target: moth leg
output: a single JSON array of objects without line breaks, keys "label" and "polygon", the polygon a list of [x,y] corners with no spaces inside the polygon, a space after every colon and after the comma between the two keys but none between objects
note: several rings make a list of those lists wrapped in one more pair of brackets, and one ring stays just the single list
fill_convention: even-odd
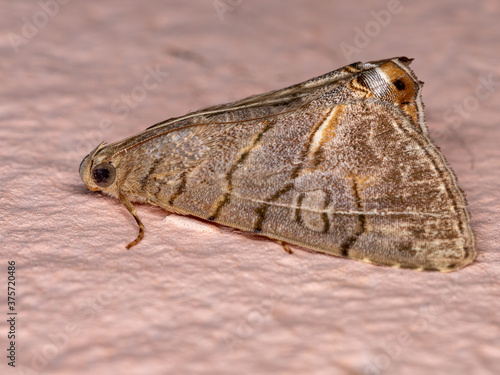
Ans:
[{"label": "moth leg", "polygon": [[277,243],[281,246],[282,246],[285,251],[290,254],[293,254],[293,252],[290,248],[285,242],[280,240],[276,240]]},{"label": "moth leg", "polygon": [[138,235],[135,240],[128,244],[126,247],[128,249],[136,245],[143,239],[144,235],[144,226],[138,216],[134,206],[130,203],[126,197],[120,192],[119,195],[120,202],[123,204],[134,218],[139,228],[139,232]]}]

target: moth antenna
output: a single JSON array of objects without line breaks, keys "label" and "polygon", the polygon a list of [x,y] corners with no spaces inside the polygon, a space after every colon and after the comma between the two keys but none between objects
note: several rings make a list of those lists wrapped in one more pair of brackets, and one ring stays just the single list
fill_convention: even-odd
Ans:
[{"label": "moth antenna", "polygon": [[135,240],[128,244],[126,247],[128,249],[136,245],[143,239],[144,235],[144,226],[137,214],[135,208],[129,200],[124,196],[120,190],[119,195],[119,199],[120,201],[127,209],[134,218],[139,228],[139,232],[138,235]]}]

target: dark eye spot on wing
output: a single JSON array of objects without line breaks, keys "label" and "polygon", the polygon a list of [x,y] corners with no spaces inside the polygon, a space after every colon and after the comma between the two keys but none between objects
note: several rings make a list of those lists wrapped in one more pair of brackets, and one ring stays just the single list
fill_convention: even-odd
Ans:
[{"label": "dark eye spot on wing", "polygon": [[403,79],[397,79],[397,80],[393,82],[393,83],[397,90],[401,91],[405,89],[406,87],[404,82]]}]

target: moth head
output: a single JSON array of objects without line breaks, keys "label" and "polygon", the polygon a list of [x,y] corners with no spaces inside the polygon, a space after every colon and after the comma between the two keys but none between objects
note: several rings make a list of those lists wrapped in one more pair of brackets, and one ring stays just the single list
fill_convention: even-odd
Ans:
[{"label": "moth head", "polygon": [[94,191],[102,191],[114,195],[117,190],[116,182],[117,178],[117,172],[115,167],[107,157],[106,153],[100,152],[104,148],[104,144],[100,144],[99,146],[84,158],[80,165],[79,172],[82,180],[88,189]]}]

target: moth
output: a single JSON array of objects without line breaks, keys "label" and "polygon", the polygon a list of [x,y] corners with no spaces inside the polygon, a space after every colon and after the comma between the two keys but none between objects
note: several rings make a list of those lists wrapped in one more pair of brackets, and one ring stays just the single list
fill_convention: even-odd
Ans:
[{"label": "moth", "polygon": [[286,88],[251,97],[232,103],[212,107],[158,123],[133,136],[109,145],[100,144],[81,162],[79,173],[88,189],[102,192],[119,199],[135,219],[139,227],[139,235],[126,248],[139,244],[144,235],[144,227],[135,210],[133,202],[155,205],[178,214],[189,215],[331,255],[397,268],[446,272],[456,270],[472,262],[476,255],[474,235],[470,227],[466,201],[453,172],[442,154],[430,139],[424,116],[421,96],[422,84],[408,66],[413,59],[398,57],[365,63],[357,62],[326,74]]}]

